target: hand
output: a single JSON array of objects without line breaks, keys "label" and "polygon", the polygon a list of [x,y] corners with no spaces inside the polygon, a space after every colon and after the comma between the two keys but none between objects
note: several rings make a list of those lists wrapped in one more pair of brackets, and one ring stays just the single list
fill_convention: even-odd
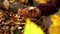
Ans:
[{"label": "hand", "polygon": [[31,10],[28,9],[30,8],[26,8],[22,10],[20,9],[18,9],[18,12],[20,16],[32,18],[32,17],[35,18],[39,16],[41,14],[39,10],[35,8]]},{"label": "hand", "polygon": [[21,16],[25,17],[29,17],[30,19],[31,15],[29,12],[29,8],[24,8],[26,9],[21,10],[23,9],[18,9],[18,14]]}]

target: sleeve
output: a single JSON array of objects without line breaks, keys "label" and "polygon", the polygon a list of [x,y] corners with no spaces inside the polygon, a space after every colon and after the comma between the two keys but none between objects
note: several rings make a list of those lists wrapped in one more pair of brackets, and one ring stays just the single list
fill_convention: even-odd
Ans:
[{"label": "sleeve", "polygon": [[59,7],[60,7],[60,0],[51,0],[45,4],[41,4],[38,6],[36,7],[41,11],[41,15],[44,16],[48,16],[57,12]]}]

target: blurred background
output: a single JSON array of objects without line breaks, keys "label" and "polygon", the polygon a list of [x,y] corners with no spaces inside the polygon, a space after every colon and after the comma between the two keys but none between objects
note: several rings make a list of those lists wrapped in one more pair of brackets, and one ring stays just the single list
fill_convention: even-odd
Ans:
[{"label": "blurred background", "polygon": [[[39,4],[44,2],[45,4],[46,0],[42,1],[42,0],[0,0],[0,34],[23,34],[24,33],[24,28],[26,24],[26,19],[25,18],[19,15],[17,11],[20,7],[22,9],[26,8],[26,7],[35,7],[38,6]],[[57,32],[60,31],[60,25],[57,26],[56,24],[54,27],[53,24],[51,26],[53,26],[53,27],[49,27],[50,26],[50,23],[55,23],[55,21],[51,20],[51,18],[53,19],[53,16],[50,18],[50,16],[47,17],[45,15],[44,17],[40,17],[34,20],[34,18],[30,18],[30,21],[33,21],[34,24],[37,25],[38,27],[36,27],[37,30],[39,30],[39,28],[41,28],[42,31],[43,31],[43,33],[45,33],[45,34],[52,34],[53,33],[53,34],[57,34],[57,33],[60,34],[60,33]],[[56,18],[57,21],[56,22],[58,23],[59,20],[59,23],[60,23],[60,8],[59,11],[56,14],[58,17],[54,16]],[[32,24],[33,27],[30,26],[29,27],[31,27],[32,29],[35,29],[33,28],[34,27],[33,24]],[[56,30],[58,29],[58,31],[53,30],[54,29],[56,28]],[[50,31],[53,30],[52,32]],[[26,27],[28,29],[28,27]],[[48,20],[46,21],[46,20]],[[38,21],[36,22],[36,21]],[[38,27],[40,27],[38,28]],[[54,28],[52,29],[52,28]],[[59,27],[58,26],[59,26]],[[59,29],[58,28],[59,28]],[[51,29],[51,30],[50,29]],[[35,30],[36,31],[36,30]],[[29,32],[28,33],[29,33]],[[34,32],[33,32],[34,33]],[[56,32],[56,33],[55,33]],[[42,33],[41,33],[42,34]]]}]

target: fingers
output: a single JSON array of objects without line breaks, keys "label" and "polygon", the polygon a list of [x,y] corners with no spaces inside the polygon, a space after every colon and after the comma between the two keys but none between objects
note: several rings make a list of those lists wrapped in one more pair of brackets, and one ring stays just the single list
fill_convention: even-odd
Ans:
[{"label": "fingers", "polygon": [[23,10],[19,9],[18,12],[19,15],[24,17],[24,13]]},{"label": "fingers", "polygon": [[30,8],[26,8],[24,9],[23,10],[23,15],[24,17],[28,17],[29,9]]},{"label": "fingers", "polygon": [[20,16],[22,12],[22,9],[18,9],[18,11],[17,11]]},{"label": "fingers", "polygon": [[23,11],[28,11],[29,9],[30,8],[27,8],[23,9]]},{"label": "fingers", "polygon": [[28,13],[29,12],[29,8],[25,8],[24,10],[23,8],[23,12]]},{"label": "fingers", "polygon": [[30,11],[29,8],[26,8],[22,10],[20,9],[18,9],[18,11],[19,15],[25,17],[30,17],[28,18],[32,17],[31,13],[28,11]]}]

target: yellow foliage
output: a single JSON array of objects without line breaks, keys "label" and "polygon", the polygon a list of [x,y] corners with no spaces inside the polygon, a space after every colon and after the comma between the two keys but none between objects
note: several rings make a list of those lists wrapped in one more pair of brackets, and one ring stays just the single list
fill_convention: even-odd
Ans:
[{"label": "yellow foliage", "polygon": [[51,18],[52,22],[53,20],[53,25],[56,26],[60,26],[60,17],[56,15],[52,15]]},{"label": "yellow foliage", "polygon": [[52,22],[54,23],[52,24],[51,25],[48,32],[50,33],[48,34],[60,34],[60,18],[56,15],[52,15],[51,18]]},{"label": "yellow foliage", "polygon": [[24,34],[44,34],[43,30],[39,27],[33,22],[28,19],[27,18],[26,23],[24,30]]},{"label": "yellow foliage", "polygon": [[45,4],[47,1],[48,0],[35,0],[39,3]]}]

